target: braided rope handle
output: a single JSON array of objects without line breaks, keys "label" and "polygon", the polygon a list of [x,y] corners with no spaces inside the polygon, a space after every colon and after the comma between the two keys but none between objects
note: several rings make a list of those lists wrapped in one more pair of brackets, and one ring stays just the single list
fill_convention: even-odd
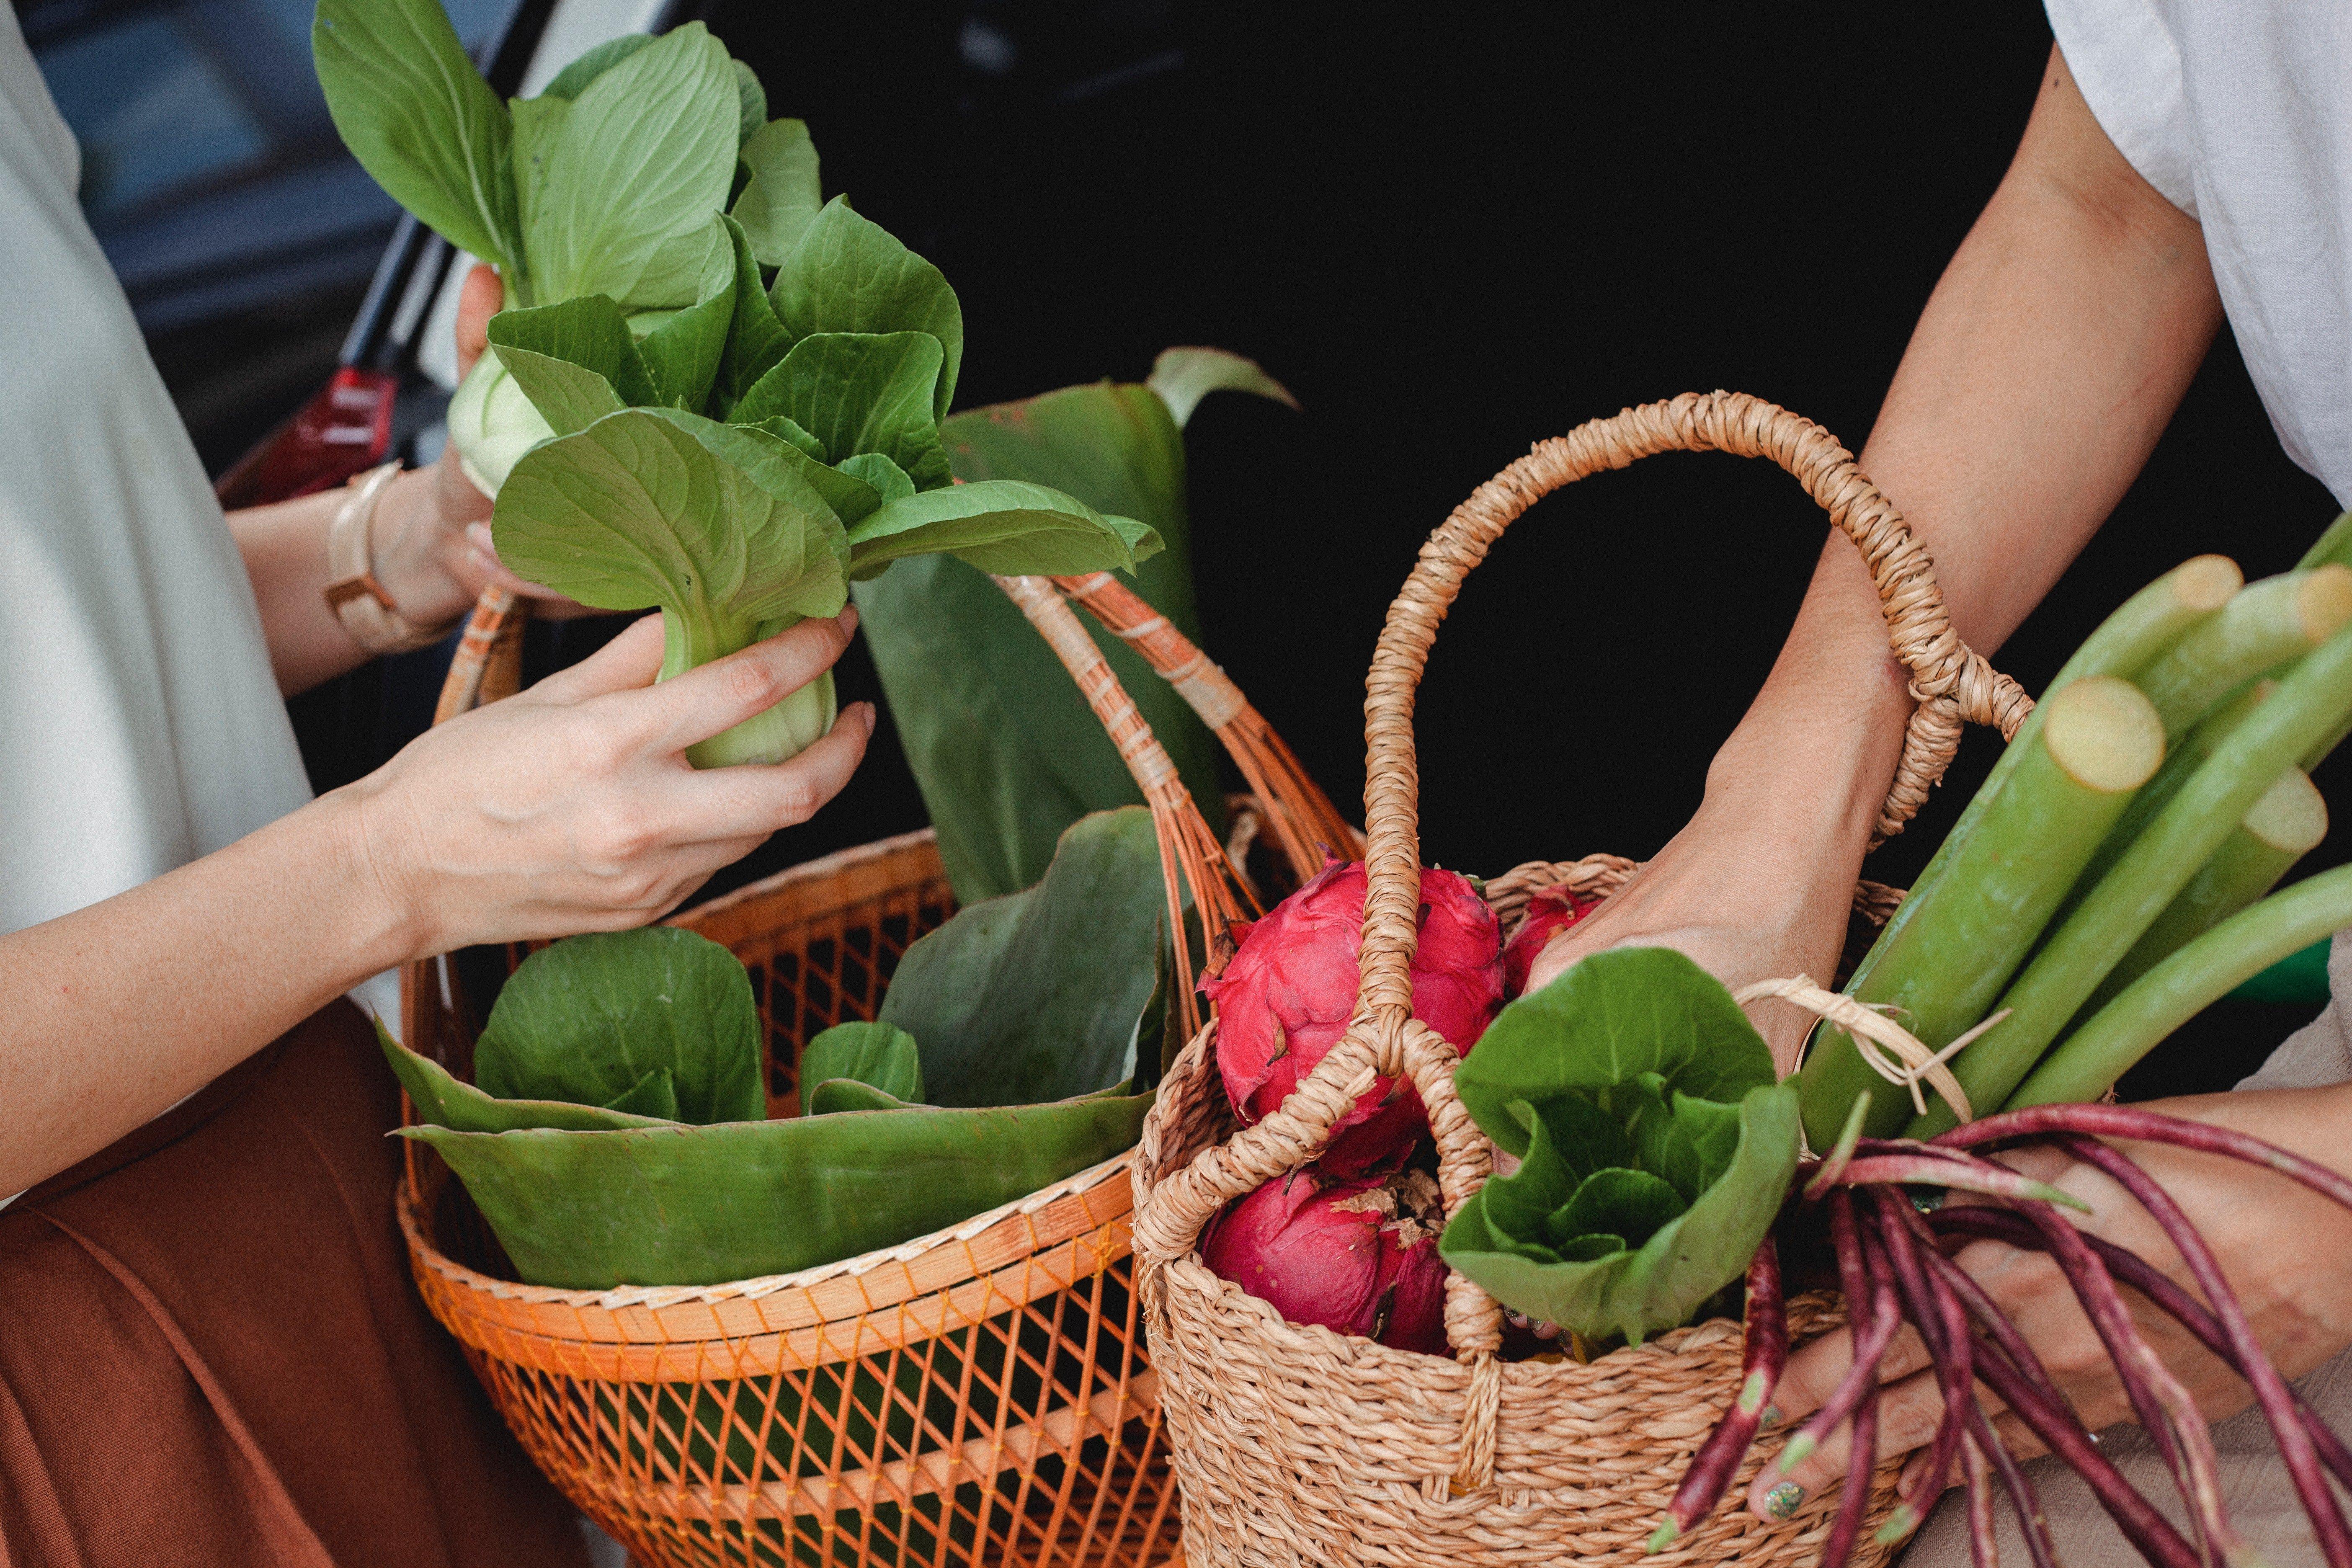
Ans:
[{"label": "braided rope handle", "polygon": [[[1793,476],[1861,552],[1877,587],[1894,654],[1907,668],[1917,706],[1906,728],[1903,755],[1878,822],[1879,838],[1901,830],[1951,761],[1963,721],[1996,726],[2010,737],[2032,705],[2022,690],[1967,647],[1950,626],[1930,559],[1895,508],[1828,432],[1785,409],[1744,395],[1715,392],[1630,408],[1543,442],[1479,488],[1431,535],[1389,613],[1367,677],[1367,884],[1358,1010],[1347,1032],[1276,1111],[1154,1184],[1133,1233],[1146,1267],[1190,1256],[1203,1227],[1225,1203],[1318,1156],[1335,1124],[1378,1075],[1409,1072],[1428,1110],[1440,1163],[1440,1191],[1451,1214],[1491,1173],[1491,1148],[1462,1107],[1453,1087],[1454,1048],[1411,1016],[1410,962],[1415,947],[1420,875],[1417,764],[1412,721],[1416,692],[1435,633],[1466,576],[1511,522],[1543,496],[1579,479],[1666,450],[1720,451],[1769,458]],[[1500,1308],[1484,1290],[1454,1273],[1448,1280],[1444,1316],[1450,1342],[1474,1375],[1460,1479],[1475,1487],[1490,1474],[1495,1406],[1490,1363],[1499,1343]]]}]

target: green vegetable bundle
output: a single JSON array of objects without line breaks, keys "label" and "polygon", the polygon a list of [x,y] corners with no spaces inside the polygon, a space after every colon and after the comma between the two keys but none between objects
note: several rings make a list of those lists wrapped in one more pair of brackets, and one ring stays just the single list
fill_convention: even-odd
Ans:
[{"label": "green vegetable bundle", "polygon": [[[499,554],[515,572],[603,609],[661,608],[667,637],[665,679],[845,605],[850,579],[871,580],[905,557],[947,552],[986,573],[1025,574],[1129,569],[1160,544],[1151,529],[1037,485],[1006,480],[954,487],[940,432],[963,355],[961,307],[943,276],[839,198],[823,202],[816,153],[800,121],[769,121],[758,80],[698,25],[601,46],[565,68],[540,98],[501,106],[472,70],[435,0],[323,0],[314,27],[314,51],[336,123],[362,163],[414,213],[500,268],[509,304],[489,325],[490,349],[451,405],[451,432],[470,473],[499,500],[492,525]],[[830,727],[835,700],[828,673],[767,712],[691,750],[698,765],[782,761]]]},{"label": "green vegetable bundle", "polygon": [[[2176,1026],[2252,975],[2352,921],[2352,872],[2328,872],[2275,897],[2263,897],[2324,835],[2327,813],[2306,774],[2352,728],[2352,573],[2341,524],[2291,574],[2244,586],[2233,563],[2201,556],[2158,580],[2107,619],[2066,664],[1848,985],[1850,995],[1893,1012],[1932,1050],[1983,1026],[1949,1064],[1974,1110],[2095,1100]],[[1824,1024],[1802,1072],[1804,1122],[1815,1147],[1827,1146],[1878,1074],[1847,1032]],[[1866,1113],[1869,1133],[1933,1137],[1960,1120],[1948,1104],[1911,1102],[1881,1089]]]},{"label": "green vegetable bundle", "polygon": [[1597,1340],[1621,1336],[1632,1343],[1687,1321],[1733,1280],[1771,1226],[1798,1157],[1796,1089],[1777,1080],[1769,1050],[1727,991],[1679,952],[1633,947],[1591,955],[1554,984],[1506,1007],[1455,1072],[1462,1104],[1489,1138],[1520,1163],[1515,1173],[1492,1178],[1449,1222],[1439,1248],[1447,1263],[1517,1310]]},{"label": "green vegetable bundle", "polygon": [[551,1286],[699,1285],[803,1269],[907,1241],[1046,1186],[1131,1146],[1152,1096],[1136,1086],[1158,1062],[1165,1003],[1163,894],[1150,814],[1136,807],[1087,817],[1068,831],[1045,879],[1032,890],[970,907],[907,951],[876,1023],[842,1025],[811,1041],[801,1057],[802,1116],[766,1121],[760,1020],[746,971],[727,949],[674,927],[571,938],[528,958],[503,989],[477,1045],[475,1086],[384,1037],[383,1048],[425,1124],[401,1131],[436,1148],[459,1176],[526,1281]]}]

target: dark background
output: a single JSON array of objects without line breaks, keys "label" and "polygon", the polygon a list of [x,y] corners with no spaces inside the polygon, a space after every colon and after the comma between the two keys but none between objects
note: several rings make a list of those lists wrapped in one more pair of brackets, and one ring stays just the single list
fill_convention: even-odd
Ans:
[{"label": "dark background", "polygon": [[[2009,162],[2051,42],[2039,7],[2016,0],[1964,9],[1822,4],[1798,26],[1769,9],[1249,5],[1199,0],[1005,0],[979,4],[825,5],[742,0],[700,12],[767,84],[771,110],[811,121],[827,184],[941,266],[962,297],[969,343],[959,400],[968,406],[1105,375],[1139,379],[1163,345],[1210,342],[1254,356],[1299,395],[1299,414],[1241,396],[1209,399],[1191,426],[1193,522],[1207,645],[1343,805],[1360,799],[1362,677],[1383,612],[1422,540],[1472,488],[1538,439],[1630,404],[1723,386],[1803,412],[1859,448],[1927,294]],[[1723,456],[1670,456],[1579,485],[1537,506],[1467,586],[1433,658],[1419,711],[1425,858],[1488,874],[1534,857],[1654,853],[1697,804],[1708,759],[1761,681],[1800,597],[1825,522],[1779,469]],[[2146,472],[2096,542],[1995,662],[2036,690],[2099,617],[2145,581],[2197,552],[2231,553],[2252,578],[2288,566],[2337,508],[2283,457],[2226,332]],[[216,468],[284,411],[268,397],[223,395],[225,375],[308,391],[300,340],[326,357],[357,284],[201,333],[158,333],[158,353]],[[921,823],[921,805],[887,731],[851,792],[716,886]],[[2126,1087],[2139,1092],[2230,1082],[2310,1009],[2226,1003],[2173,1042]],[[1973,739],[1935,804],[1869,868],[1879,880],[1907,882],[1990,763],[1995,745]],[[878,695],[869,664],[854,653],[842,674],[844,701]],[[534,658],[575,657],[595,634],[575,627]]]}]

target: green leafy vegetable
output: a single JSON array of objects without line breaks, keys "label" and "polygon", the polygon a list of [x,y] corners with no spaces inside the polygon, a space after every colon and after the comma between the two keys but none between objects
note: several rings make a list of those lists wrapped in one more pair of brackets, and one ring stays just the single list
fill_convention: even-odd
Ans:
[{"label": "green leafy vegetable", "polygon": [[808,1116],[782,1121],[579,1131],[543,1127],[496,1133],[431,1125],[401,1130],[436,1149],[462,1179],[526,1281],[569,1288],[712,1283],[804,1268],[909,1240],[1030,1193],[1117,1153],[1135,1142],[1150,1095],[1009,1108],[955,1109],[908,1107]]},{"label": "green leafy vegetable", "polygon": [[799,1066],[805,1111],[809,1093],[834,1080],[852,1080],[905,1102],[921,1101],[924,1089],[919,1047],[914,1037],[888,1023],[861,1021],[838,1025],[821,1033],[803,1048]]},{"label": "green leafy vegetable", "polygon": [[1066,832],[1046,874],[1034,889],[971,906],[908,950],[880,1008],[880,1019],[911,1033],[922,1044],[922,1079],[938,1103],[961,1106],[1058,1100],[1134,1078],[1139,1037],[1159,999],[1158,956],[1165,937],[1165,896],[1150,813],[1138,806],[1082,817]]},{"label": "green leafy vegetable", "polygon": [[601,1108],[658,1094],[674,1107],[666,1118],[699,1124],[761,1120],[765,1116],[759,1013],[742,964],[725,948],[687,930],[657,926],[625,932],[576,936],[553,944],[525,960],[501,991],[475,1049],[478,1089],[497,1099],[564,1100]]},{"label": "green leafy vegetable", "polygon": [[1622,948],[1589,956],[1559,981],[1506,1007],[1455,1074],[1465,1108],[1496,1144],[1521,1158],[1516,1173],[1493,1179],[1450,1221],[1440,1246],[1446,1261],[1513,1308],[1597,1339],[1641,1340],[1680,1323],[1740,1275],[1777,1215],[1798,1157],[1799,1113],[1795,1086],[1776,1082],[1769,1051],[1725,989],[1679,952]]},{"label": "green leafy vegetable", "polygon": [[320,0],[313,19],[311,47],[331,117],[352,153],[395,200],[450,241],[509,272],[519,269],[525,253],[510,160],[512,129],[507,110],[477,71],[437,0]]},{"label": "green leafy vegetable", "polygon": [[[1125,763],[1050,648],[986,576],[962,561],[936,557],[903,562],[880,581],[858,580],[855,592],[896,727],[937,830],[943,860],[960,900],[967,904],[1033,885],[1043,873],[1061,832],[1085,813],[1142,801]],[[1055,488],[1107,514],[1141,520],[1166,547],[1135,570],[1133,588],[1189,637],[1200,640],[1191,561],[1182,426],[1202,395],[1221,385],[1292,402],[1253,362],[1215,350],[1171,349],[1160,355],[1150,384],[1096,383],[954,415],[940,428],[956,476],[967,482],[1015,479]],[[1223,805],[1216,742],[1181,697],[1128,644],[1090,625],[1095,638],[1214,829],[1223,832]]]},{"label": "green leafy vegetable", "polygon": [[[779,1122],[711,1116],[710,1107],[761,1100],[758,1019],[743,969],[723,948],[669,927],[561,942],[528,961],[508,983],[476,1052],[485,1088],[471,1088],[386,1038],[383,1049],[427,1125],[403,1131],[437,1149],[457,1172],[527,1281],[549,1285],[701,1284],[806,1268],[905,1241],[1027,1194],[1118,1153],[1134,1142],[1151,1095],[1129,1092],[1140,1026],[1161,1007],[1159,862],[1149,814],[1138,808],[1088,819],[1072,829],[1061,860],[1034,892],[967,910],[910,947],[885,998],[885,1021],[838,1026],[812,1040],[800,1061],[805,1115]],[[683,1115],[663,1121],[604,1106],[645,1097],[649,1080],[673,1089]],[[941,1087],[947,1105],[915,1104],[929,1081]]]}]

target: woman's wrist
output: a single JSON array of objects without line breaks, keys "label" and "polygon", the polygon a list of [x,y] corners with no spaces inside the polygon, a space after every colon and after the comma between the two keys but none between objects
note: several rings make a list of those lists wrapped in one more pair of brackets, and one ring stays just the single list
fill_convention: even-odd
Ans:
[{"label": "woman's wrist", "polygon": [[380,500],[373,528],[376,574],[402,616],[419,626],[443,626],[464,614],[476,595],[457,569],[473,547],[465,531],[465,521],[443,516],[436,471],[429,468],[403,472]]}]

